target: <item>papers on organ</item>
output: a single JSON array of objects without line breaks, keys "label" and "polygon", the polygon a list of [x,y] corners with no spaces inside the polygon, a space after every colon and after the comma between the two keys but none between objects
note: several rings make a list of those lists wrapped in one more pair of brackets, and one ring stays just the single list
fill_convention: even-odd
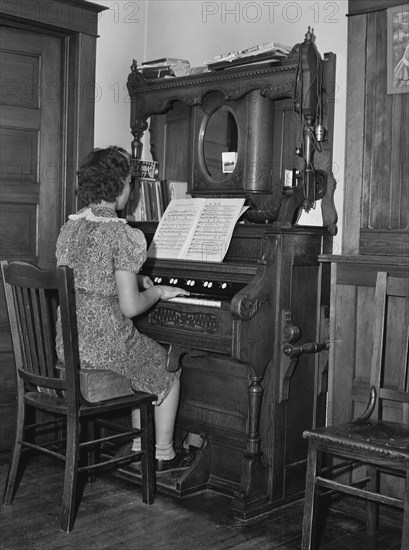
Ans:
[{"label": "papers on organ", "polygon": [[228,249],[236,223],[248,207],[243,206],[245,199],[239,198],[230,199],[226,198],[191,198],[189,199],[176,199],[171,201],[159,223],[153,239],[148,250],[148,256],[154,258],[180,259],[209,262],[222,262]]}]

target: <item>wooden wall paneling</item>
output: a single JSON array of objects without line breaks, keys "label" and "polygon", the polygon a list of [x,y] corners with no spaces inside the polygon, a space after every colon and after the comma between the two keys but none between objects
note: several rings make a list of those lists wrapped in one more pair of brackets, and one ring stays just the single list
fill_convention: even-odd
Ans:
[{"label": "wooden wall paneling", "polygon": [[[390,214],[389,227],[392,229],[398,229],[402,227],[408,227],[408,215],[407,211],[409,206],[407,199],[407,195],[408,191],[401,184],[403,174],[401,173],[402,167],[402,160],[407,154],[408,149],[403,147],[405,143],[404,134],[408,132],[404,127],[404,103],[402,103],[402,94],[394,94],[389,96],[391,105],[390,114],[390,124],[391,126],[389,134],[391,135],[390,145],[389,178],[387,175],[387,180],[390,186]],[[406,213],[402,208],[406,203]],[[406,200],[403,196],[406,195]]]},{"label": "wooden wall paneling", "polygon": [[337,264],[333,263],[330,266],[330,283],[331,287],[330,292],[330,299],[328,340],[329,344],[328,361],[328,388],[327,395],[326,418],[326,425],[334,423],[335,413],[335,399],[334,370],[331,366],[335,364],[336,354],[336,332],[337,334],[336,323],[337,318],[336,315],[337,312],[335,308],[337,300],[336,299],[337,287],[336,283],[337,275]]},{"label": "wooden wall paneling", "polygon": [[367,15],[367,53],[368,57],[367,66],[366,98],[367,98],[365,118],[366,124],[372,118],[372,125],[367,124],[367,131],[365,137],[364,163],[368,166],[364,171],[364,178],[363,183],[364,189],[368,189],[365,207],[366,216],[362,215],[361,227],[380,228],[388,228],[389,198],[389,191],[388,187],[390,168],[389,162],[390,142],[387,138],[389,134],[388,120],[391,116],[387,107],[391,104],[386,95],[386,13],[382,11]]},{"label": "wooden wall paneling", "polygon": [[331,264],[331,312],[330,321],[331,325],[330,348],[330,366],[328,384],[327,426],[348,420],[352,417],[353,405],[350,399],[339,399],[340,387],[346,395],[351,396],[353,391],[353,380],[354,368],[353,363],[356,353],[356,331],[357,319],[355,303],[356,289],[351,285],[336,285],[339,265]]},{"label": "wooden wall paneling", "polygon": [[370,348],[372,339],[373,321],[374,288],[365,286],[357,286],[356,316],[356,326],[357,330],[356,343],[356,350],[354,362],[353,377],[354,381],[361,383],[369,383],[369,378],[370,374],[369,370],[371,353]]},{"label": "wooden wall paneling", "polygon": [[[348,65],[346,152],[343,253],[348,253],[397,255],[402,253],[402,248],[409,248],[409,173],[407,156],[409,119],[408,94],[386,94],[387,70],[387,12],[383,10],[348,18],[348,53],[354,56],[354,63]],[[400,231],[396,235],[390,231]],[[372,236],[371,231],[379,232]]]},{"label": "wooden wall paneling", "polygon": [[[396,146],[394,150],[399,151],[401,161],[400,165],[393,157],[392,164],[394,170],[401,170],[401,175],[400,179],[396,178],[396,185],[398,189],[400,200],[393,199],[394,203],[398,203],[399,207],[399,227],[405,230],[408,237],[409,221],[409,157],[408,153],[409,149],[409,94],[399,94],[394,96],[394,101],[396,105],[397,114],[394,120],[400,119],[402,125],[400,134],[395,137]],[[409,238],[407,238],[407,254],[406,258],[409,259]],[[399,107],[401,107],[399,112]]]},{"label": "wooden wall paneling", "polygon": [[[408,131],[409,122],[408,109],[408,94],[386,94],[387,72],[387,14],[384,9],[358,18],[366,17],[366,68],[365,77],[357,75],[358,80],[351,80],[351,86],[359,85],[359,81],[365,81],[365,105],[363,150],[362,167],[363,165],[360,223],[360,242],[358,250],[361,254],[381,254],[394,255],[396,251],[396,241],[390,230],[407,230],[409,205],[408,196],[409,171],[407,167]],[[347,176],[346,183],[346,198],[351,194],[355,182]],[[355,216],[359,216],[359,212],[345,212],[345,217],[356,224]],[[382,231],[383,234],[372,239],[369,231]],[[406,231],[399,238],[409,244],[409,237]],[[352,17],[349,21],[352,35],[352,23],[357,17]],[[356,114],[356,105],[351,104],[354,114]],[[350,39],[350,45],[355,38],[353,35]]]},{"label": "wooden wall paneling", "polygon": [[342,246],[344,254],[353,254],[359,252],[360,211],[361,205],[362,176],[363,156],[362,145],[364,138],[365,87],[362,77],[366,70],[366,15],[360,15],[348,19],[348,56],[355,61],[347,64],[347,105],[354,105],[354,112],[349,114],[347,109],[346,130],[345,179]]},{"label": "wooden wall paneling", "polygon": [[355,304],[356,290],[354,286],[343,286],[335,298],[336,321],[335,328],[334,355],[334,367],[332,375],[333,392],[331,398],[332,418],[328,418],[329,424],[350,420],[352,415],[352,404],[349,399],[340,400],[336,388],[342,388],[346,395],[352,395],[352,385],[354,369],[354,361],[356,353],[356,308]]},{"label": "wooden wall paneling", "polygon": [[403,263],[409,261],[409,235],[408,231],[403,229],[399,230],[378,230],[365,228],[360,230],[359,243],[360,254],[365,255],[373,255],[380,254],[398,259]]},{"label": "wooden wall paneling", "polygon": [[406,316],[407,321],[409,313],[405,309],[405,301],[399,298],[395,297],[389,299],[387,314],[387,338],[385,344],[385,363],[391,367],[385,370],[385,377],[386,385],[398,389],[405,390],[404,367],[405,363],[408,359],[405,355],[408,351],[404,345],[406,333],[409,324],[400,322]]}]

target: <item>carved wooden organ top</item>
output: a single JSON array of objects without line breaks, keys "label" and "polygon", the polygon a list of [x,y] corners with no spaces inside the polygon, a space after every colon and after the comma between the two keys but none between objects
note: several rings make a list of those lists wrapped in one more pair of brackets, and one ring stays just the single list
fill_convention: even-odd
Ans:
[{"label": "carved wooden organ top", "polygon": [[[134,139],[132,144],[133,158],[140,158],[142,151],[141,139],[148,126],[148,118],[170,112],[177,103],[188,107],[190,120],[186,143],[180,135],[180,146],[186,148],[185,156],[189,159],[187,172],[178,177],[187,179],[191,196],[245,196],[251,206],[246,216],[247,221],[259,223],[278,223],[287,226],[297,223],[302,209],[309,211],[320,198],[324,225],[332,234],[336,233],[337,216],[333,201],[335,182],[332,170],[332,152],[334,101],[335,55],[327,52],[322,59],[316,48],[314,34],[308,29],[304,42],[295,45],[285,59],[265,61],[260,63],[209,71],[188,76],[147,80],[138,69],[134,60],[127,84],[131,99],[131,128]],[[207,140],[214,114],[224,110],[234,125],[237,159],[234,170],[228,176],[213,169],[209,158]],[[155,142],[152,146],[152,155],[155,156]]]}]

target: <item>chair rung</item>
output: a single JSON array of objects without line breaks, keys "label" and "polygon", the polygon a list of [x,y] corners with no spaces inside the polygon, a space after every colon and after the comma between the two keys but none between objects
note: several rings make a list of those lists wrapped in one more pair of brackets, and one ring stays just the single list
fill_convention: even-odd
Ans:
[{"label": "chair rung", "polygon": [[[44,442],[37,446],[41,446],[43,448],[49,448],[57,446],[61,446],[61,444],[65,445],[66,443],[66,437],[62,438],[55,439],[51,441]],[[22,445],[28,445],[29,442],[27,442],[24,440],[19,440],[18,443]]]},{"label": "chair rung", "polygon": [[321,468],[321,473],[328,473],[346,468],[359,464],[359,461],[355,460],[348,460],[350,461],[345,461],[341,463]]},{"label": "chair rung", "polygon": [[31,448],[35,450],[62,460],[65,460],[65,452],[64,454],[53,451],[43,446],[39,445],[32,444],[28,442],[23,441],[19,441],[20,444],[25,447]]},{"label": "chair rung", "polygon": [[[132,426],[124,426],[123,424],[119,424],[114,422],[103,419],[102,419],[97,418],[94,422],[98,426],[114,430],[121,431],[125,430],[126,429],[131,429]],[[132,428],[133,429],[137,430],[135,429],[141,430],[138,428]]]},{"label": "chair rung", "polygon": [[124,462],[130,459],[134,459],[138,457],[138,456],[142,456],[143,452],[139,451],[137,452],[133,452],[128,455],[116,458],[112,458],[108,460],[96,463],[96,464],[84,466],[78,468],[78,472],[95,470],[103,467],[118,463]]},{"label": "chair rung", "polygon": [[64,418],[45,421],[32,424],[28,424],[23,427],[24,430],[28,430],[33,429],[45,427],[51,425],[64,424],[66,423],[66,419],[64,416]]},{"label": "chair rung", "polygon": [[382,503],[403,508],[403,501],[399,499],[376,493],[355,487],[351,486],[344,485],[340,483],[317,476],[316,479],[316,484],[320,486],[344,493],[349,494]]},{"label": "chair rung", "polygon": [[115,441],[119,439],[123,439],[124,437],[137,435],[142,431],[138,429],[133,429],[131,430],[110,436],[105,436],[101,438],[92,440],[90,441],[80,443],[80,447],[83,448],[90,446],[94,446],[104,442]]}]

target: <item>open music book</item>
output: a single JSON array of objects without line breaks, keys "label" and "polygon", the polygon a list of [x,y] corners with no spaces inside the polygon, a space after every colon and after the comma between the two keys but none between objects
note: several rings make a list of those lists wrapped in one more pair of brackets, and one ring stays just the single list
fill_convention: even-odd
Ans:
[{"label": "open music book", "polygon": [[235,225],[242,214],[249,207],[244,207],[245,199],[211,198],[192,198],[188,199],[175,199],[171,201],[160,221],[148,251],[148,256],[156,258],[179,259],[214,262],[221,262],[224,258],[230,243]]}]

